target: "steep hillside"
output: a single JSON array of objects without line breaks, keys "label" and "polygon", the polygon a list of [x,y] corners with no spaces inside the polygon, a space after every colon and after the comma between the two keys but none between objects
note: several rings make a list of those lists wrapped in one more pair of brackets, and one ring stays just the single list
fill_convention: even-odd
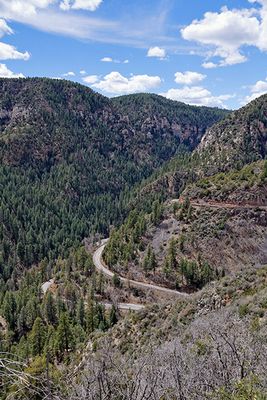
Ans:
[{"label": "steep hillside", "polygon": [[215,125],[207,131],[198,148],[197,153],[202,159],[202,164],[207,172],[210,174],[235,168],[241,167],[246,164],[266,157],[267,153],[267,95],[263,95],[239,110],[232,113],[224,120]]},{"label": "steep hillside", "polygon": [[[147,137],[156,139],[159,135],[167,140],[169,134],[179,137],[182,144],[193,150],[199,142],[208,127],[211,126],[229,114],[229,111],[215,108],[190,106],[180,102],[169,100],[161,96],[153,94],[136,94],[113,98],[112,102],[116,109],[120,114],[127,115],[130,124],[134,126],[135,132],[147,132]],[[165,139],[163,148],[165,152],[168,148],[168,144]]]},{"label": "steep hillside", "polygon": [[11,165],[35,165],[39,163],[42,168],[48,168],[57,162],[65,160],[71,161],[73,157],[83,157],[82,150],[93,153],[98,152],[100,156],[115,159],[124,155],[125,160],[139,162],[155,167],[162,161],[167,160],[175,153],[179,144],[184,144],[193,149],[198,144],[206,129],[226,115],[226,111],[211,108],[191,107],[184,104],[170,101],[157,96],[151,95],[126,96],[122,98],[110,100],[83,86],[66,81],[33,78],[33,79],[0,79],[0,88],[1,98],[0,103],[1,151],[0,155],[3,163]]},{"label": "steep hillside", "polygon": [[[240,273],[234,277],[225,277],[218,283],[211,284],[203,291],[187,300],[151,307],[136,314],[130,314],[106,334],[92,334],[80,360],[76,362],[76,370],[60,381],[68,392],[67,399],[92,399],[99,398],[99,392],[108,393],[108,399],[118,399],[118,392],[122,399],[140,400],[144,398],[159,399],[207,400],[211,398],[217,400],[233,400],[266,399],[266,388],[265,359],[267,354],[266,339],[267,307],[266,303],[267,285],[267,272],[266,267],[257,271],[251,270]],[[73,385],[69,385],[70,379]]]},{"label": "steep hillside", "polygon": [[[109,100],[79,85],[61,81],[31,79],[25,80],[2,81],[2,118],[0,140],[0,218],[2,223],[0,227],[0,319],[1,351],[10,353],[3,362],[3,399],[19,393],[20,398],[56,398],[61,400],[94,399],[98,398],[139,400],[144,399],[216,400],[261,399],[266,397],[266,380],[264,365],[266,358],[266,281],[267,243],[267,167],[264,147],[266,143],[264,129],[257,130],[259,117],[257,112],[251,113],[250,129],[244,129],[248,112],[238,111],[234,121],[230,115],[209,130],[198,150],[191,155],[209,125],[226,114],[220,110],[185,106],[153,95],[135,95]],[[103,261],[99,255],[101,269],[93,257],[86,252],[96,250],[98,234],[111,235],[103,255],[105,265],[117,273],[111,279],[105,278]],[[235,123],[243,129],[233,145],[230,126]],[[140,311],[123,317],[124,307]],[[14,366],[16,379],[10,381],[10,365]],[[222,147],[227,154],[226,164],[218,152]],[[250,154],[250,141],[255,145],[254,155]],[[89,235],[85,249],[80,240]],[[17,356],[27,360],[23,365],[16,361]],[[63,366],[71,363],[71,375]],[[171,292],[168,288],[187,293]],[[152,283],[165,288],[152,287]]]},{"label": "steep hillside", "polygon": [[[209,120],[198,121],[200,133],[196,134],[196,121],[198,114],[202,115],[202,109],[183,105],[177,103],[176,107],[170,102],[169,116],[177,125],[175,130],[165,130],[159,127],[157,112],[162,116],[168,110],[168,102],[162,107],[160,97],[152,101],[159,101],[158,112],[155,111],[155,134],[151,133],[150,127],[131,121],[126,109],[121,111],[108,99],[79,84],[58,80],[32,78],[28,79],[0,79],[0,187],[1,223],[0,232],[1,246],[0,273],[6,280],[10,277],[15,265],[17,269],[37,263],[45,257],[52,259],[60,255],[64,256],[69,248],[76,245],[85,237],[94,232],[107,234],[110,225],[115,224],[122,220],[128,208],[130,192],[133,186],[148,176],[177,152],[182,144],[189,149],[197,145],[207,126],[222,117],[226,113],[209,109]],[[181,107],[188,112],[189,118],[176,111]],[[186,129],[187,137],[192,136],[192,140],[183,141],[183,135]]]},{"label": "steep hillside", "polygon": [[188,291],[199,289],[211,280],[217,279],[223,274],[237,271],[243,268],[248,268],[253,265],[260,266],[267,263],[267,162],[260,161],[248,165],[237,171],[219,174],[189,183],[189,176],[187,185],[178,198],[165,201],[166,197],[162,195],[159,200],[154,202],[150,213],[131,213],[123,225],[112,232],[110,240],[105,249],[104,258],[108,266],[114,269],[119,275],[123,275],[130,279],[152,282],[172,288]]}]

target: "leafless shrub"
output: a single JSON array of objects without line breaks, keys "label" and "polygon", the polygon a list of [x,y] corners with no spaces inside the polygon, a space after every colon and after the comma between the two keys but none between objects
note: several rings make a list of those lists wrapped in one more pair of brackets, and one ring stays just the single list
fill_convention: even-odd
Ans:
[{"label": "leafless shrub", "polygon": [[237,382],[252,376],[257,376],[261,389],[267,386],[265,371],[267,351],[266,331],[250,329],[249,322],[229,312],[222,311],[195,320],[182,336],[172,341],[148,350],[144,350],[144,354],[126,355],[121,355],[119,351],[111,347],[111,343],[106,341],[101,349],[95,355],[91,355],[83,367],[83,371],[76,378],[68,398],[70,400],[160,400],[193,400],[210,399],[215,392],[224,387],[233,392]]},{"label": "leafless shrub", "polygon": [[44,399],[53,400],[61,400],[61,396],[55,392],[53,385],[48,376],[44,377],[34,375],[30,373],[26,372],[28,367],[27,363],[14,354],[6,352],[0,352],[0,391],[1,395],[5,395],[4,399],[9,400]]}]

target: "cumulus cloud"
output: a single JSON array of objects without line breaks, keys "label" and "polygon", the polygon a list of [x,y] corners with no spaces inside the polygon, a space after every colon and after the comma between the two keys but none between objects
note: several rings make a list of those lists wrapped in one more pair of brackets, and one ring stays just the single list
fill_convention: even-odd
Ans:
[{"label": "cumulus cloud", "polygon": [[24,78],[24,75],[21,73],[15,73],[8,69],[6,65],[4,64],[0,64],[0,77],[3,78]]},{"label": "cumulus cloud", "polygon": [[[28,60],[30,56],[31,55],[27,52],[19,52],[14,46],[1,42],[0,43],[0,60],[17,59]],[[6,34],[12,34],[13,32],[4,19],[0,19],[0,37],[2,37]]]},{"label": "cumulus cloud", "polygon": [[27,51],[23,53],[18,51],[14,46],[1,42],[0,43],[0,60],[16,59],[27,60],[30,58],[30,54]]},{"label": "cumulus cloud", "polygon": [[254,85],[250,86],[250,95],[246,96],[242,104],[246,104],[259,97],[267,93],[267,76],[266,79],[257,81]]},{"label": "cumulus cloud", "polygon": [[150,47],[147,53],[147,57],[154,57],[162,59],[165,59],[166,57],[166,53],[165,49],[161,48],[157,46],[153,47]]},{"label": "cumulus cloud", "polygon": [[203,80],[206,78],[206,75],[196,72],[191,71],[188,71],[184,72],[176,72],[175,75],[175,82],[179,84],[190,85],[194,84]]},{"label": "cumulus cloud", "polygon": [[208,69],[216,68],[217,66],[218,65],[212,62],[204,62],[203,64],[202,62],[202,67]]},{"label": "cumulus cloud", "polygon": [[76,74],[72,71],[69,71],[69,72],[62,74],[62,76],[67,77],[74,77],[75,75]]},{"label": "cumulus cloud", "polygon": [[85,10],[94,11],[99,7],[102,2],[102,0],[62,0],[60,4],[60,8],[63,10],[77,9],[81,9]]},{"label": "cumulus cloud", "polygon": [[89,75],[87,76],[82,78],[83,81],[88,84],[93,84],[97,82],[98,82],[99,78],[97,75]]},{"label": "cumulus cloud", "polygon": [[3,10],[8,11],[14,14],[20,14],[26,16],[35,15],[38,9],[44,9],[52,5],[57,4],[61,10],[67,11],[72,9],[76,10],[81,9],[85,10],[94,11],[99,7],[103,0],[7,0],[0,0],[0,5]]},{"label": "cumulus cloud", "polygon": [[80,74],[83,75],[87,74],[86,73],[86,71],[84,70],[80,70]]},{"label": "cumulus cloud", "polygon": [[147,91],[155,88],[159,86],[162,82],[160,76],[138,75],[132,75],[128,78],[122,75],[118,72],[113,71],[107,75],[102,79],[92,85],[95,88],[109,94],[118,95],[134,93]]},{"label": "cumulus cloud", "polygon": [[[248,0],[252,3],[258,3],[262,6],[259,10],[254,8],[246,9],[229,9],[225,6],[218,12],[209,12],[205,13],[203,19],[199,20],[194,20],[192,23],[181,30],[181,34],[184,39],[191,41],[195,41],[210,47],[207,59],[203,66],[206,68],[212,68],[216,66],[223,66],[232,65],[245,62],[247,58],[242,52],[243,46],[255,46],[262,51],[267,51],[267,4],[266,0]],[[216,64],[207,61],[212,57],[219,57],[220,61]]]},{"label": "cumulus cloud", "polygon": [[113,59],[110,57],[104,57],[100,60],[103,62],[113,62]]},{"label": "cumulus cloud", "polygon": [[48,7],[50,5],[56,1],[54,0],[7,0],[9,1],[4,0],[0,0],[0,4],[1,10],[6,11],[4,12],[9,12],[12,14],[19,14],[22,16],[26,16],[35,15],[37,9],[44,9]]},{"label": "cumulus cloud", "polygon": [[112,57],[104,57],[100,60],[103,62],[112,63],[112,62],[118,64],[128,64],[129,62],[129,60],[128,59],[122,60],[113,59]]},{"label": "cumulus cloud", "polygon": [[171,89],[164,93],[161,93],[161,95],[169,99],[183,102],[187,104],[193,105],[204,106],[211,106],[215,107],[226,108],[225,101],[234,96],[230,95],[225,95],[215,96],[207,89],[201,86],[196,86],[190,87],[186,86],[179,89]]}]

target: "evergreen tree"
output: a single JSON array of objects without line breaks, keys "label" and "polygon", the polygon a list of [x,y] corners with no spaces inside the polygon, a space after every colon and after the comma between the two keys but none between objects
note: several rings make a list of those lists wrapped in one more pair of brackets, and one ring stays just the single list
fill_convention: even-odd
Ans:
[{"label": "evergreen tree", "polygon": [[16,316],[16,303],[15,298],[13,292],[11,292],[7,291],[3,303],[3,314],[8,324],[10,329],[12,330],[15,328]]},{"label": "evergreen tree", "polygon": [[155,254],[150,245],[149,244],[148,249],[146,255],[144,258],[143,265],[144,270],[147,271],[151,271],[151,270],[155,271],[156,265],[156,259]]},{"label": "evergreen tree", "polygon": [[51,324],[55,326],[57,322],[57,311],[55,301],[50,291],[48,291],[45,297],[43,307],[44,318],[45,318],[48,324]]},{"label": "evergreen tree", "polygon": [[83,298],[80,298],[78,302],[77,308],[76,319],[78,324],[79,324],[84,328],[86,324],[85,311],[84,301]]},{"label": "evergreen tree", "polygon": [[172,270],[177,268],[178,263],[177,262],[176,258],[177,254],[176,245],[176,241],[173,237],[170,241],[167,253],[168,263],[169,261],[169,266]]},{"label": "evergreen tree", "polygon": [[160,200],[157,200],[153,203],[152,208],[151,221],[154,225],[158,225],[160,222],[162,217],[163,209],[162,204],[158,201]]},{"label": "evergreen tree", "polygon": [[92,333],[94,331],[95,327],[95,313],[93,299],[90,297],[89,296],[88,303],[88,304],[86,312],[86,329],[88,333]]},{"label": "evergreen tree", "polygon": [[109,316],[109,324],[111,327],[115,325],[118,321],[116,310],[114,306],[115,305],[112,305]]},{"label": "evergreen tree", "polygon": [[40,355],[42,354],[43,348],[45,343],[46,335],[46,330],[42,320],[40,317],[37,317],[34,323],[31,333],[30,332],[31,349],[33,356]]},{"label": "evergreen tree", "polygon": [[56,333],[56,346],[60,356],[66,351],[68,352],[73,346],[73,338],[70,320],[70,318],[67,312],[63,312],[60,317],[59,322]]}]

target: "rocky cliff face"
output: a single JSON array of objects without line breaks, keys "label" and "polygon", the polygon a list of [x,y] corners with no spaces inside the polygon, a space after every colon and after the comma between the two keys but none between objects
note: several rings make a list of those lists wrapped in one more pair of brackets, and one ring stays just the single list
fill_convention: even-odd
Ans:
[{"label": "rocky cliff face", "polygon": [[221,171],[226,171],[230,169],[239,168],[246,164],[266,157],[267,153],[267,95],[264,95],[237,111],[231,114],[224,120],[210,128],[203,137],[196,153],[201,156],[207,172],[211,174]]},{"label": "rocky cliff face", "polygon": [[19,165],[33,165],[37,162],[52,164],[68,157],[72,154],[77,152],[77,147],[87,152],[99,152],[105,157],[113,158],[117,157],[117,152],[127,152],[128,158],[154,167],[173,156],[182,143],[191,150],[196,147],[208,126],[222,118],[226,112],[216,109],[191,107],[164,99],[159,96],[147,95],[136,104],[136,98],[129,96],[116,100],[110,100],[81,85],[65,81],[33,78],[31,79],[0,79],[0,141],[1,145],[0,158],[3,163]]}]

